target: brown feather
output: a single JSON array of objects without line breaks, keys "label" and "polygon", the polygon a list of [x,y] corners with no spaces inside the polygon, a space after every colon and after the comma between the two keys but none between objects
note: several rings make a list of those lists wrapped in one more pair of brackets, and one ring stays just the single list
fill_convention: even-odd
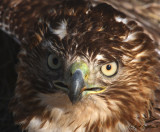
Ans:
[{"label": "brown feather", "polygon": [[[5,31],[17,37],[21,43],[21,51],[18,57],[20,62],[17,69],[18,75],[17,85],[14,98],[11,102],[10,108],[15,118],[15,122],[21,125],[23,129],[26,129],[31,132],[69,131],[82,132],[121,132],[130,131],[132,132],[145,130],[146,122],[149,121],[154,113],[154,107],[157,107],[157,96],[154,92],[159,86],[159,77],[157,72],[159,69],[158,55],[155,50],[155,46],[149,36],[145,34],[142,28],[123,14],[106,4],[101,4],[95,5],[91,2],[68,0],[70,1],[42,1],[38,0],[32,1],[12,0],[12,2],[8,0],[2,0],[0,4],[2,4],[0,12],[5,12],[0,14],[0,28]],[[59,79],[68,79],[70,75],[69,69],[73,63],[81,60],[88,65],[90,73],[88,77],[88,82],[92,84],[101,85],[105,85],[106,89],[104,93],[92,94],[81,99],[78,103],[73,105],[70,101],[66,93],[56,90],[52,82]],[[101,65],[114,61],[118,62],[118,71],[116,75],[110,78],[103,75],[100,69]],[[54,53],[63,60],[61,69],[56,71],[48,69],[47,62],[47,58],[50,53]],[[9,18],[9,23],[4,19],[7,15]],[[9,27],[4,30],[4,23]],[[103,56],[98,60],[97,55]],[[8,9],[6,12],[4,8]]]}]

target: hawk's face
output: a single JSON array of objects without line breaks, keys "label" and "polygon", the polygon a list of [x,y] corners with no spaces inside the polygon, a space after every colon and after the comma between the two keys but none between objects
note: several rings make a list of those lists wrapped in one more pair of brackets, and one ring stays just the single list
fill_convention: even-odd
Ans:
[{"label": "hawk's face", "polygon": [[[15,98],[13,102],[15,106],[12,108],[17,119],[17,121],[21,123],[31,131],[38,129],[44,131],[56,130],[61,131],[127,131],[131,130],[134,131],[143,128],[144,121],[149,118],[149,111],[151,111],[151,105],[153,97],[153,89],[157,87],[158,78],[155,74],[157,62],[156,55],[154,48],[150,39],[136,23],[127,19],[124,15],[116,11],[110,6],[103,4],[93,7],[89,4],[81,3],[78,8],[73,4],[68,3],[57,7],[53,10],[49,12],[48,16],[40,19],[36,27],[29,47],[24,47],[19,56],[20,60],[18,71],[19,76],[17,86]],[[19,116],[19,112],[24,113]]]}]

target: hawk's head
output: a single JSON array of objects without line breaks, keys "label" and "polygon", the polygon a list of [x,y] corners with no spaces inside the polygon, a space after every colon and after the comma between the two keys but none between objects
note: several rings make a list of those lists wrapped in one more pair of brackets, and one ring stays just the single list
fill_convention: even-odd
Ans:
[{"label": "hawk's head", "polygon": [[151,40],[147,35],[143,33],[143,29],[134,22],[125,17],[125,15],[117,11],[107,4],[102,4],[96,5],[88,2],[80,1],[68,1],[61,4],[56,5],[51,9],[47,10],[47,14],[38,18],[32,31],[26,41],[28,43],[23,46],[19,55],[20,63],[18,67],[18,78],[15,96],[12,102],[12,109],[17,122],[30,131],[46,132],[57,131],[98,132],[109,131],[113,132],[118,131],[134,131],[144,129],[145,121],[150,118],[154,97],[153,90],[158,87],[158,76],[156,73],[158,61],[156,52],[154,50],[154,46]]}]

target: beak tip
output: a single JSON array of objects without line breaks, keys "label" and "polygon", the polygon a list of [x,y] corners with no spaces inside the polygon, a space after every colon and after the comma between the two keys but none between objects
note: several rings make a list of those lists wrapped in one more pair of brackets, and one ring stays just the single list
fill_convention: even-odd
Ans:
[{"label": "beak tip", "polygon": [[78,103],[81,98],[81,95],[77,96],[75,96],[71,94],[69,94],[69,98],[72,104],[73,105],[77,103],[77,101]]}]

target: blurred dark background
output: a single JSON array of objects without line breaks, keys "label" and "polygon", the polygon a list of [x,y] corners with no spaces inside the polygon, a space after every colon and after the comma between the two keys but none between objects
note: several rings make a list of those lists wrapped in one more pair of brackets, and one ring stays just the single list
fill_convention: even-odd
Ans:
[{"label": "blurred dark background", "polygon": [[0,32],[0,132],[21,132],[21,131],[18,127],[14,125],[12,115],[9,111],[8,108],[9,103],[14,93],[14,91],[16,83],[17,76],[16,71],[16,64],[18,63],[17,54],[19,50],[19,45],[11,38],[7,35],[1,31]]}]

